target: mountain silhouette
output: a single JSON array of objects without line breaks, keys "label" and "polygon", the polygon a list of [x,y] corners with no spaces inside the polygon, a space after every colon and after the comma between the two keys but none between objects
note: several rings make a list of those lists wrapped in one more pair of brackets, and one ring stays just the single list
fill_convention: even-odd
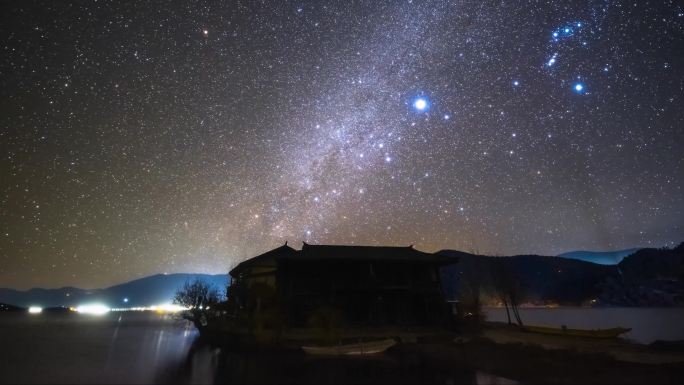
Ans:
[{"label": "mountain silhouette", "polygon": [[106,288],[89,290],[72,287],[66,287],[55,289],[48,289],[36,288],[24,291],[6,288],[0,288],[0,303],[8,304],[25,307],[34,306],[48,307],[67,306],[77,306],[90,303],[101,303],[111,307],[135,307],[156,305],[170,303],[176,290],[186,282],[195,279],[201,279],[214,286],[220,293],[225,294],[228,283],[228,274],[215,275],[201,274],[180,274],[159,274],[138,279]]},{"label": "mountain silhouette", "polygon": [[444,291],[449,299],[459,299],[463,283],[477,283],[484,297],[483,302],[487,305],[497,301],[492,294],[496,291],[493,272],[503,269],[509,272],[519,284],[522,302],[541,304],[581,305],[585,304],[623,306],[684,306],[684,242],[677,247],[656,249],[652,248],[637,249],[622,259],[619,263],[601,264],[571,258],[533,255],[520,255],[505,257],[495,257],[471,254],[453,250],[443,250],[437,253],[459,258],[459,262],[442,270],[442,279]]},{"label": "mountain silhouette", "polygon": [[632,248],[630,249],[612,251],[587,251],[583,250],[566,252],[558,255],[558,257],[573,259],[604,265],[617,265],[626,257],[642,249],[638,248]]}]

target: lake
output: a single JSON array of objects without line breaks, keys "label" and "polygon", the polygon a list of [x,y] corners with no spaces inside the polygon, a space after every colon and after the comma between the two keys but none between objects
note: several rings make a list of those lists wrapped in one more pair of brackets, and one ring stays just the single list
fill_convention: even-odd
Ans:
[{"label": "lake", "polygon": [[[458,361],[440,366],[414,356],[394,353],[372,358],[319,358],[306,356],[302,353],[233,352],[207,345],[198,339],[198,334],[192,325],[174,316],[145,312],[112,312],[101,316],[77,314],[33,314],[0,313],[0,383],[170,383],[185,384],[208,383],[427,383],[513,383],[508,380],[488,374],[480,370],[459,366]],[[558,308],[554,309],[521,309],[522,317],[527,323],[554,325],[566,324],[570,327],[608,327],[618,325],[635,328],[627,337],[643,342],[649,342],[656,339],[684,339],[684,309],[613,309]],[[505,321],[505,311],[501,309],[486,309],[490,320]]]},{"label": "lake", "polygon": [[100,316],[71,313],[61,314],[18,314],[0,313],[0,383],[163,383],[186,384],[225,383],[303,383],[309,384],[350,383],[494,383],[510,384],[514,382],[479,371],[454,365],[438,368],[413,356],[390,355],[356,358],[320,358],[307,356],[300,352],[233,352],[207,345],[198,339],[198,334],[191,324],[170,315],[163,315],[150,312],[113,312]]},{"label": "lake", "polygon": [[[635,342],[647,344],[657,340],[684,340],[684,308],[611,308],[559,307],[557,308],[526,308],[520,309],[520,315],[523,322],[530,325],[540,325],[560,327],[564,325],[570,328],[579,328],[590,329],[609,328],[619,326],[633,329],[622,337]],[[488,321],[506,322],[507,318],[505,308],[484,308]]]}]

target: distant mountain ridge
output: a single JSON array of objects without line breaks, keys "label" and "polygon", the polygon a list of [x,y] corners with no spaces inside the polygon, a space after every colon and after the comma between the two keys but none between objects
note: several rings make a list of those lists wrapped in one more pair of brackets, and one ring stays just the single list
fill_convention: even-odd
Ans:
[{"label": "distant mountain ridge", "polygon": [[473,254],[452,250],[443,250],[437,253],[460,258],[459,262],[442,270],[442,279],[445,293],[449,299],[459,299],[462,293],[471,289],[474,284],[482,293],[482,302],[486,304],[496,304],[498,300],[495,294],[496,278],[496,271],[506,270],[514,277],[519,287],[521,302],[540,304],[632,306],[684,306],[684,242],[677,247],[660,249],[648,248],[639,249],[624,258],[617,264],[599,264],[571,258],[533,255],[521,255],[506,257],[493,257]]},{"label": "distant mountain ridge", "polygon": [[603,265],[617,265],[626,257],[635,253],[642,248],[631,248],[629,249],[610,251],[586,251],[584,250],[567,252],[557,255],[557,257],[580,260]]},{"label": "distant mountain ridge", "polygon": [[0,303],[8,304],[25,307],[34,306],[48,307],[65,306],[77,306],[89,303],[101,303],[111,307],[126,307],[149,306],[170,303],[176,290],[189,280],[200,279],[213,285],[221,294],[225,294],[228,283],[228,275],[190,274],[178,273],[180,274],[159,274],[146,277],[102,289],[83,289],[72,287],[66,287],[55,289],[48,289],[36,288],[24,291],[6,288],[0,288]]},{"label": "distant mountain ridge", "polygon": [[[471,254],[454,250],[443,250],[437,253],[460,258],[458,263],[442,269],[443,288],[448,299],[458,299],[464,281],[476,282],[482,289],[484,304],[494,302],[492,272],[502,268],[511,272],[520,285],[522,302],[542,304],[579,305],[583,304],[625,306],[684,306],[684,243],[674,248],[653,249],[649,248],[639,249],[625,257],[618,264],[601,264],[585,261],[579,258],[531,255],[521,255],[506,257],[494,257]],[[8,289],[0,289],[0,303],[24,307],[35,306],[49,307],[60,306],[76,306],[89,303],[103,303],[110,307],[127,307],[156,305],[170,302],[176,290],[189,280],[202,279],[213,285],[224,295],[229,282],[228,274],[211,275],[203,274],[158,274],[102,289],[87,290],[71,287],[55,289],[34,289],[23,291]]]}]

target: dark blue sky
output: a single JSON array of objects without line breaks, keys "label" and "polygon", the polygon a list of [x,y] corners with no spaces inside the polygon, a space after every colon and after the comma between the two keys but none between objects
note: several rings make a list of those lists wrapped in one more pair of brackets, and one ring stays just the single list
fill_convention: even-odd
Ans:
[{"label": "dark blue sky", "polygon": [[409,245],[428,251],[449,248],[503,255],[518,253],[554,254],[573,249],[608,249],[671,245],[684,239],[684,181],[684,9],[675,2],[586,1],[563,2],[417,1],[379,2],[121,2],[4,2],[0,26],[0,148],[0,280],[3,286],[100,286],[151,273],[184,271],[222,273],[241,260],[285,242]]}]

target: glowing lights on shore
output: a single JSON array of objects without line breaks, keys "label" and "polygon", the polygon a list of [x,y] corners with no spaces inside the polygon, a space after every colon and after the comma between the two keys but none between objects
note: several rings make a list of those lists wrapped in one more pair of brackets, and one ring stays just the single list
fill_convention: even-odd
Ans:
[{"label": "glowing lights on shore", "polygon": [[[75,307],[69,307],[68,310],[76,313],[88,315],[95,315],[99,316],[104,315],[110,312],[146,311],[152,311],[161,314],[182,312],[191,309],[178,305],[169,303],[144,307],[116,308],[111,308],[103,304],[95,303],[91,304],[82,305]],[[28,308],[28,313],[33,314],[39,314],[43,312],[43,307],[32,306]],[[206,307],[207,311],[210,307]]]},{"label": "glowing lights on shore", "polygon": [[178,305],[170,304],[162,304],[164,305],[152,306],[150,310],[158,312],[165,312],[174,313],[182,311],[189,310],[186,308]]},{"label": "glowing lights on shore", "polygon": [[112,309],[102,304],[90,304],[88,305],[81,305],[76,308],[76,312],[82,314],[99,315],[103,315],[107,313]]},{"label": "glowing lights on shore", "polygon": [[153,311],[159,313],[176,313],[190,309],[188,308],[173,304],[162,304],[160,305],[156,305],[145,307],[118,308],[109,309],[113,312],[138,311]]}]

